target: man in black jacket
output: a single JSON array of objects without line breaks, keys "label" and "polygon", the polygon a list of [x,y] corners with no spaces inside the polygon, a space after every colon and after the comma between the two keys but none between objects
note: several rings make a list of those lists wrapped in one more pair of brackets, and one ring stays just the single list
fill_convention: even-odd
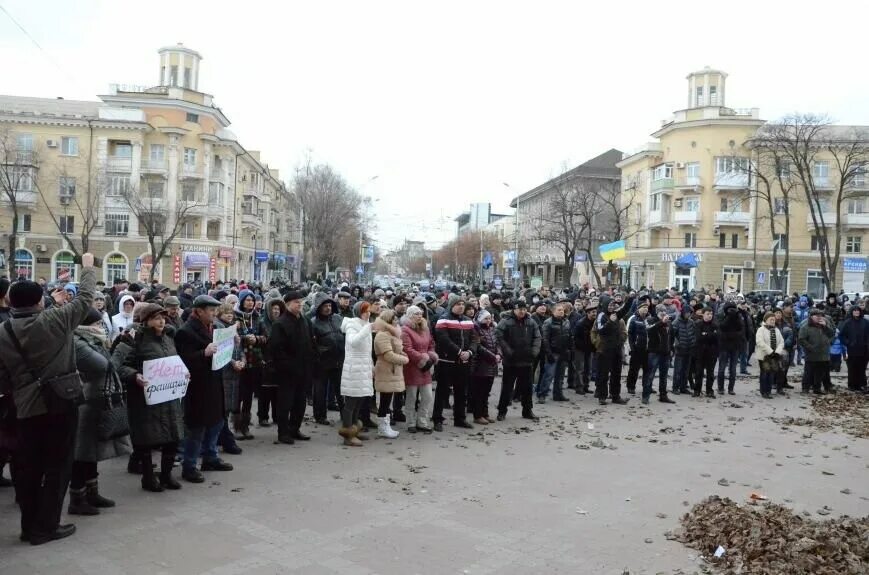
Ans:
[{"label": "man in black jacket", "polygon": [[306,390],[312,374],[312,367],[316,356],[310,320],[302,314],[302,305],[305,294],[294,290],[287,293],[284,298],[288,309],[273,326],[268,346],[275,368],[275,377],[278,381],[278,443],[293,444],[295,440],[308,440],[311,438],[300,431],[306,408]]},{"label": "man in black jacket", "polygon": [[496,330],[496,337],[503,359],[504,370],[497,417],[499,421],[504,420],[516,386],[522,402],[523,418],[538,420],[532,410],[532,393],[531,384],[533,363],[541,348],[541,337],[540,330],[535,320],[528,316],[526,302],[518,301],[514,310],[498,323]]},{"label": "man in black jacket", "polygon": [[720,335],[720,345],[718,363],[717,380],[718,394],[724,394],[724,376],[725,368],[729,366],[728,394],[734,395],[736,372],[739,353],[746,344],[745,335],[745,325],[734,302],[727,302],[723,308],[723,316],[719,325]]},{"label": "man in black jacket", "polygon": [[636,384],[639,372],[643,371],[643,379],[639,380],[643,382],[649,370],[648,363],[648,349],[646,321],[649,309],[647,300],[643,300],[639,304],[635,315],[630,318],[628,324],[628,340],[630,352],[630,358],[626,384],[628,392],[633,395],[636,391]]},{"label": "man in black jacket", "polygon": [[453,407],[454,427],[472,429],[473,425],[466,421],[466,393],[470,379],[471,363],[476,347],[473,339],[474,323],[464,315],[465,303],[457,294],[450,294],[448,301],[448,313],[438,320],[435,331],[435,343],[440,365],[433,412],[434,431],[443,431],[443,410],[448,401],[450,389],[452,386],[454,398]]},{"label": "man in black jacket", "polygon": [[587,394],[589,389],[591,361],[591,357],[595,350],[592,344],[590,336],[597,314],[597,306],[591,304],[583,310],[583,316],[575,323],[573,336],[575,348],[574,358],[576,378],[576,392],[579,394]]},{"label": "man in black jacket", "polygon": [[629,312],[633,299],[633,295],[619,308],[617,303],[606,294],[600,296],[599,307],[603,310],[597,318],[595,325],[599,339],[598,352],[598,370],[596,386],[596,394],[600,405],[606,405],[608,392],[613,404],[625,405],[629,401],[620,397],[621,387],[622,354],[624,342],[627,338],[627,330],[623,319]]},{"label": "man in black jacket", "polygon": [[713,383],[715,366],[719,353],[719,327],[714,318],[714,310],[710,305],[702,309],[701,319],[695,322],[695,345],[693,356],[695,371],[693,397],[700,397],[703,384],[704,373],[706,377],[706,396],[714,399]]},{"label": "man in black jacket", "polygon": [[204,475],[195,467],[201,453],[202,459],[201,469],[205,471],[228,471],[233,469],[232,465],[220,459],[217,453],[217,442],[224,425],[224,403],[222,370],[212,370],[212,357],[217,351],[217,345],[213,343],[213,324],[219,302],[210,296],[202,295],[194,300],[191,316],[175,337],[176,350],[190,372],[190,379],[184,403],[185,411],[184,418],[187,434],[185,438],[182,468],[182,478],[193,483],[204,483]]},{"label": "man in black jacket", "polygon": [[312,322],[312,329],[317,355],[314,383],[313,402],[314,417],[317,424],[328,425],[327,412],[329,408],[340,410],[343,406],[343,399],[340,393],[341,375],[345,351],[345,338],[341,328],[343,318],[337,312],[337,303],[323,292],[315,295],[314,306],[315,313]]},{"label": "man in black jacket", "polygon": [[644,373],[642,399],[642,404],[648,404],[651,393],[656,372],[659,372],[659,401],[665,403],[676,403],[667,396],[667,379],[671,350],[670,321],[667,308],[662,304],[658,304],[654,314],[649,314],[645,321],[647,341],[648,359],[648,365]]},{"label": "man in black jacket", "polygon": [[573,345],[569,321],[564,315],[565,311],[563,304],[557,304],[553,307],[552,316],[543,323],[542,334],[543,357],[545,361],[543,369],[544,373],[542,384],[537,393],[539,403],[544,403],[551,386],[554,401],[568,401],[563,392],[563,383],[566,367],[571,360]]}]

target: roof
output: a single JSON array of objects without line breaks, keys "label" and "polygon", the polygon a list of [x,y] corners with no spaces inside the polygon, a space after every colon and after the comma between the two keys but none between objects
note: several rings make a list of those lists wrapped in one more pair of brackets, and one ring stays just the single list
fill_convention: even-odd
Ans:
[{"label": "roof", "polygon": [[623,159],[623,152],[612,147],[611,149],[557,176],[511,200],[510,207],[516,207],[518,199],[524,201],[550,189],[558,182],[580,177],[606,179],[621,179],[621,170],[615,165]]},{"label": "roof", "polygon": [[99,109],[104,103],[97,101],[68,100],[61,98],[53,99],[45,98],[0,95],[0,112],[4,112],[16,114],[29,114],[37,116],[65,117],[70,118],[98,118]]}]

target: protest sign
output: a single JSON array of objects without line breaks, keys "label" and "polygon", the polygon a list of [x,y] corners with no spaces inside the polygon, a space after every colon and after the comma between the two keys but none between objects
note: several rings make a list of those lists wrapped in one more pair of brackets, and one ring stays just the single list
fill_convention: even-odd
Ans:
[{"label": "protest sign", "polygon": [[213,343],[217,346],[218,350],[212,357],[212,370],[217,370],[222,368],[232,360],[233,351],[235,343],[235,338],[237,331],[236,324],[228,328],[218,329],[213,329]]},{"label": "protest sign", "polygon": [[143,378],[147,383],[144,389],[146,405],[154,405],[177,399],[183,398],[186,394],[188,384],[189,372],[179,356],[176,355],[154,360],[147,360],[143,362]]}]

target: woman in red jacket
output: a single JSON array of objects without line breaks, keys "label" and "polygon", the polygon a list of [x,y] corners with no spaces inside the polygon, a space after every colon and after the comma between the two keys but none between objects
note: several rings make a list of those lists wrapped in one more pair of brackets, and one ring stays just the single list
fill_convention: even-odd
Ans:
[{"label": "woman in red jacket", "polygon": [[[403,366],[406,391],[406,412],[408,431],[412,433],[419,431],[426,433],[432,433],[431,420],[433,403],[432,380],[432,371],[438,360],[430,330],[421,309],[416,306],[410,306],[403,319],[402,336],[403,348],[409,359],[408,363]],[[417,397],[420,403],[417,409]]]}]

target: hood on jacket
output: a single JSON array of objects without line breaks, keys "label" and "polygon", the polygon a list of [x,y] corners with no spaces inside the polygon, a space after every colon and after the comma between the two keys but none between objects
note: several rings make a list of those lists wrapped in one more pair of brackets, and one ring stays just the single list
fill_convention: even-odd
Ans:
[{"label": "hood on jacket", "polygon": [[279,297],[277,298],[271,298],[267,299],[264,305],[262,317],[263,327],[267,334],[270,334],[274,321],[272,320],[270,310],[273,305],[279,305],[282,314],[286,312],[286,306],[283,300]]},{"label": "hood on jacket", "polygon": [[128,294],[121,296],[118,305],[119,315],[123,315],[125,317],[132,317],[132,311],[129,315],[125,314],[123,307],[126,301],[132,301],[135,306],[136,301],[134,297]]},{"label": "hood on jacket", "polygon": [[602,294],[598,301],[598,309],[603,312],[607,312],[609,304],[612,300],[611,296],[607,294]]},{"label": "hood on jacket", "polygon": [[238,296],[238,300],[234,307],[234,311],[238,313],[252,313],[255,308],[252,308],[251,312],[245,312],[243,306],[245,300],[249,298],[255,301],[254,293],[251,291],[246,289],[239,292]]},{"label": "hood on jacket", "polygon": [[313,303],[311,307],[311,312],[312,318],[318,317],[319,313],[319,310],[323,305],[330,304],[334,315],[339,313],[337,302],[326,292],[317,292],[313,299]]},{"label": "hood on jacket", "polygon": [[735,303],[731,301],[732,302],[727,302],[724,306],[723,310],[725,315],[732,313],[730,312],[735,312],[737,311],[737,307]]}]

